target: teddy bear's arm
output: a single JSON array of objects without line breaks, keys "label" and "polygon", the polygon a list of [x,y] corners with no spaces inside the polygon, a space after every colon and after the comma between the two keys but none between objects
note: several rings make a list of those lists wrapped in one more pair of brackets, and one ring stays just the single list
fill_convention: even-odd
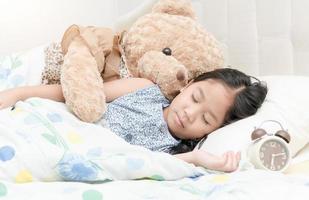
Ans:
[{"label": "teddy bear's arm", "polygon": [[103,81],[101,75],[105,65],[105,56],[110,54],[113,44],[114,35],[111,29],[103,27],[92,27],[94,26],[84,27],[76,25],[73,25],[68,28],[63,37],[62,42],[62,48],[65,55],[63,65],[61,69],[61,83],[64,95],[68,108],[74,112],[74,114],[82,120],[88,122],[94,122],[101,118],[106,109],[105,95],[103,89]]},{"label": "teddy bear's arm", "polygon": [[77,117],[86,122],[94,122],[98,120],[102,115],[106,109],[105,100],[105,95],[103,91],[103,81],[99,72],[97,68],[97,63],[95,59],[90,52],[87,46],[83,45],[83,41],[80,36],[77,36],[71,43],[68,49],[67,53],[64,58],[64,62],[61,71],[61,84],[66,103],[69,109],[72,110]]}]

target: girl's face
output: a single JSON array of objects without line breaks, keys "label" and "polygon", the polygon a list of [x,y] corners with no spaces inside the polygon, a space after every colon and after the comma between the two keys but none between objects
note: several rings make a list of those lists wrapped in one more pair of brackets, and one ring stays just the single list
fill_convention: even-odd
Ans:
[{"label": "girl's face", "polygon": [[170,106],[164,109],[164,118],[172,135],[181,139],[194,139],[201,138],[220,127],[223,123],[226,113],[234,101],[235,91],[229,88],[219,81],[214,79],[206,79],[208,80],[191,83],[183,89],[180,94],[176,96],[174,100],[171,102]]}]

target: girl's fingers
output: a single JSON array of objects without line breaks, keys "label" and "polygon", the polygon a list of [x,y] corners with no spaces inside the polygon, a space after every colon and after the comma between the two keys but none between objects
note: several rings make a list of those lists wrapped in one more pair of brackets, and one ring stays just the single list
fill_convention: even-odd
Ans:
[{"label": "girl's fingers", "polygon": [[223,166],[225,166],[227,161],[228,156],[227,152],[223,154],[222,155],[221,159],[222,157],[222,161],[220,165]]},{"label": "girl's fingers", "polygon": [[221,169],[226,172],[230,172],[235,171],[238,167],[241,156],[240,152],[234,153],[236,152],[230,151],[229,151],[222,154],[222,158]]},{"label": "girl's fingers", "polygon": [[232,167],[233,163],[233,159],[234,155],[233,157],[233,152],[229,152],[228,151],[227,156],[226,162],[224,167],[226,171],[230,171]]},{"label": "girl's fingers", "polygon": [[242,152],[238,151],[236,156],[237,160],[237,167],[241,159],[241,153]]},{"label": "girl's fingers", "polygon": [[238,166],[240,158],[240,153],[228,152],[228,156],[227,161],[225,167],[226,171],[231,172],[236,170]]},{"label": "girl's fingers", "polygon": [[241,157],[241,153],[239,152],[235,153],[234,155],[233,170],[234,171],[238,168]]},{"label": "girl's fingers", "polygon": [[238,157],[239,157],[238,153],[236,153],[234,154],[233,165],[233,169],[231,170],[235,171],[238,167],[239,160]]}]

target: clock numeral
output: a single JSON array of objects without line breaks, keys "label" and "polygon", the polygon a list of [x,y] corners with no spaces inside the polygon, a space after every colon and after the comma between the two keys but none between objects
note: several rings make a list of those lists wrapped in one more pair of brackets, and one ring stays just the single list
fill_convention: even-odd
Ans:
[{"label": "clock numeral", "polygon": [[263,159],[264,157],[264,153],[262,152],[260,152],[260,158]]}]

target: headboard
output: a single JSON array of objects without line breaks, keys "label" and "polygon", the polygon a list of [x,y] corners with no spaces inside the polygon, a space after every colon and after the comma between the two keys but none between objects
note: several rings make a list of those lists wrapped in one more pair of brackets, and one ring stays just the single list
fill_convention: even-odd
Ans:
[{"label": "headboard", "polygon": [[235,66],[249,73],[259,75],[286,74],[309,75],[309,1],[307,0],[198,0],[194,1],[201,20],[207,29],[214,33],[217,38],[222,42],[222,46],[225,52],[226,64]]}]

